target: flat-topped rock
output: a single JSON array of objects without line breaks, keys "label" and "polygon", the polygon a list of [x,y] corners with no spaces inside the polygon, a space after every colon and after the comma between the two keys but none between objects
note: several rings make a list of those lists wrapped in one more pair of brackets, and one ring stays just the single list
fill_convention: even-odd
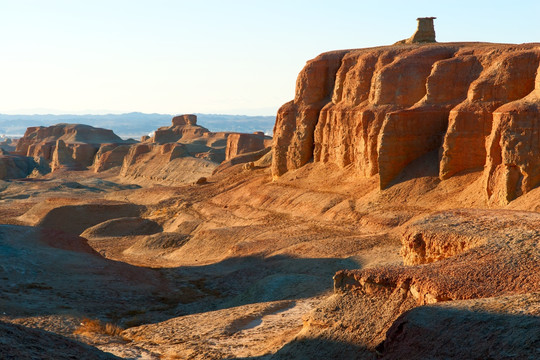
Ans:
[{"label": "flat-topped rock", "polygon": [[410,163],[429,153],[439,152],[440,179],[445,180],[460,173],[484,170],[484,197],[493,203],[503,205],[529,191],[540,183],[540,144],[536,135],[540,130],[540,82],[538,78],[540,62],[540,44],[433,43],[429,44],[405,44],[367,49],[336,51],[323,54],[308,62],[298,77],[295,99],[281,107],[278,112],[274,133],[272,173],[276,178],[291,170],[299,168],[311,161],[335,164],[343,168],[352,166],[364,177],[378,176],[381,189],[388,188]]},{"label": "flat-topped rock", "polygon": [[197,116],[192,114],[183,114],[185,115],[180,115],[173,117],[172,121],[172,125],[174,126],[193,125],[197,125]]}]

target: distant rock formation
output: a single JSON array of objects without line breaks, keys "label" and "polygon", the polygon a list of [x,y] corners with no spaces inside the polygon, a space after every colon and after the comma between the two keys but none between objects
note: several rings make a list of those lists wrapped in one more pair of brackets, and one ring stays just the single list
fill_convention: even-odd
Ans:
[{"label": "distant rock formation", "polygon": [[491,203],[504,204],[529,191],[540,183],[540,44],[511,45],[472,43],[448,43],[450,44],[402,45],[325,53],[308,62],[298,77],[295,99],[281,107],[278,112],[274,133],[272,174],[277,177],[290,170],[299,168],[311,161],[337,164],[341,167],[352,166],[365,177],[378,176],[381,190],[389,187],[400,173],[413,161],[431,152],[439,152],[439,178],[444,180],[462,172],[483,170],[484,193]]},{"label": "distant rock formation", "polygon": [[239,155],[261,150],[265,148],[265,142],[271,141],[271,137],[265,137],[263,132],[259,132],[252,134],[236,133],[230,134],[227,140],[226,153],[225,159],[228,160]]},{"label": "distant rock formation", "polygon": [[125,157],[128,153],[132,145],[125,145],[114,143],[110,144],[102,144],[98,150],[94,158],[93,168],[95,172],[100,172],[108,170],[115,167],[122,166]]},{"label": "distant rock formation", "polygon": [[[219,132],[215,133],[197,124],[197,116],[188,114],[173,117],[171,126],[158,128],[152,137],[142,138],[143,142],[130,147],[124,156],[120,175],[139,182],[180,183],[191,183],[204,176],[210,176],[212,172],[225,158],[225,151],[228,137],[230,133]],[[100,171],[105,165],[97,165],[106,162],[105,158],[94,166],[95,171]],[[100,159],[106,156],[107,152],[104,151]]]},{"label": "distant rock formation", "polygon": [[9,152],[14,151],[16,146],[16,142],[13,141],[13,139],[5,137],[6,136],[0,136],[0,150],[7,152]]},{"label": "distant rock formation", "polygon": [[62,168],[77,169],[83,169],[92,165],[95,156],[102,143],[114,143],[119,144],[130,143],[123,140],[112,132],[112,130],[97,128],[91,126],[79,124],[59,124],[47,127],[29,127],[22,138],[17,142],[16,153],[31,157],[40,157],[50,162],[52,171]]},{"label": "distant rock formation", "polygon": [[31,157],[16,155],[2,154],[0,157],[0,180],[8,179],[12,179],[23,178],[30,174],[36,169],[43,172],[48,172],[47,166],[43,167],[38,158],[37,160]]},{"label": "distant rock formation", "polygon": [[197,119],[196,115],[181,115],[173,117],[171,126],[158,128],[154,133],[153,137],[147,140],[147,141],[161,144],[183,140],[184,141],[202,137],[205,134],[211,133],[209,130],[201,126],[197,125]]},{"label": "distant rock formation", "polygon": [[173,117],[172,121],[172,125],[174,126],[197,125],[197,116],[192,114],[183,114],[185,115],[181,115]]},{"label": "distant rock formation", "polygon": [[[212,132],[197,124],[197,115],[186,114],[173,117],[171,126],[158,128],[152,136],[143,136],[140,143],[131,140],[123,140],[110,130],[79,124],[62,124],[46,127],[30,127],[19,141],[15,150],[17,155],[0,159],[0,178],[9,178],[26,177],[37,167],[41,173],[49,167],[43,167],[41,163],[50,163],[50,170],[55,171],[59,169],[80,170],[91,168],[97,173],[120,167],[120,175],[143,181],[160,182],[192,182],[203,176],[210,176],[213,170],[226,159],[227,140],[231,133],[225,132]],[[261,150],[270,145],[272,139],[261,132],[253,134],[235,133],[229,144],[229,156],[233,156]]]}]

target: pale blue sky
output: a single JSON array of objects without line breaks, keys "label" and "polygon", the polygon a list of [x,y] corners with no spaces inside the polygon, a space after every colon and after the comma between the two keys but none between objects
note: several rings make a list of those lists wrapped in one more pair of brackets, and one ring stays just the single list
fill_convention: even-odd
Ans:
[{"label": "pale blue sky", "polygon": [[101,113],[106,112],[213,113],[274,115],[279,106],[293,97],[296,76],[308,59],[329,50],[387,45],[410,36],[415,31],[417,17],[436,16],[435,25],[438,41],[480,41],[513,43],[540,42],[540,1],[323,1],[283,0],[253,1],[90,0],[0,0],[0,113]]}]

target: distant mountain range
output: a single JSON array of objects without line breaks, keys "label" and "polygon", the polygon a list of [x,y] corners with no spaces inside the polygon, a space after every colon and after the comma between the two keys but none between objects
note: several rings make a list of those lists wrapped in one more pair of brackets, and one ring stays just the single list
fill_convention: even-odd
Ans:
[{"label": "distant mountain range", "polygon": [[[133,113],[98,115],[52,115],[48,114],[38,115],[12,115],[0,114],[0,135],[4,134],[11,137],[23,135],[27,127],[36,126],[48,126],[60,123],[79,123],[113,130],[118,135],[124,138],[138,138],[143,135],[147,135],[161,126],[169,126],[174,115],[168,114],[150,114],[134,112]],[[199,117],[197,123],[215,132],[220,131],[243,132],[249,133],[262,130],[266,135],[271,135],[275,121],[275,116],[256,116],[209,114],[195,114]]]}]

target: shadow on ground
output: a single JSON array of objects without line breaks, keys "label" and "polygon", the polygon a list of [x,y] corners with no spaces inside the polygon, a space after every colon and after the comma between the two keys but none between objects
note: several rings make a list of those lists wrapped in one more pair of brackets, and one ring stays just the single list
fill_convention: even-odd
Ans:
[{"label": "shadow on ground", "polygon": [[375,351],[371,351],[364,347],[359,345],[344,342],[315,338],[303,339],[290,342],[273,354],[252,357],[236,358],[228,358],[228,360],[270,360],[290,359],[301,360],[324,359],[339,359],[362,360],[376,360]]}]

